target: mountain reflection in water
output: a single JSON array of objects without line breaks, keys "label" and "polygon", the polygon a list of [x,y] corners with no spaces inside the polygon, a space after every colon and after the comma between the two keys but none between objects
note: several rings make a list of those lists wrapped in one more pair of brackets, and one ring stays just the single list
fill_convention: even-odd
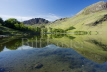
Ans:
[{"label": "mountain reflection in water", "polygon": [[9,72],[7,71],[14,72],[36,72],[34,71],[41,72],[107,72],[107,51],[107,46],[106,35],[81,35],[61,34],[43,34],[45,35],[38,36],[20,37],[16,37],[4,38],[0,40],[0,72]]}]

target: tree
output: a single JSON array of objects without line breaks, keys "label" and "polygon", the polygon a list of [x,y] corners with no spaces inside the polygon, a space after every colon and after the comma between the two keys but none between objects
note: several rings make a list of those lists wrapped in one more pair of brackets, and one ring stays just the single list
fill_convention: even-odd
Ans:
[{"label": "tree", "polygon": [[36,28],[37,33],[40,33],[41,32],[41,28],[37,27]]},{"label": "tree", "polygon": [[67,29],[65,31],[76,29],[76,28],[72,26]]},{"label": "tree", "polygon": [[20,24],[20,23],[17,19],[13,18],[9,18],[11,19],[7,19],[5,22],[5,26],[12,28],[14,28],[15,23],[16,24]]},{"label": "tree", "polygon": [[3,19],[0,17],[0,24],[3,25],[4,23]]},{"label": "tree", "polygon": [[53,32],[51,27],[49,27],[49,31],[52,33]]},{"label": "tree", "polygon": [[0,34],[3,34],[3,31],[0,31]]},{"label": "tree", "polygon": [[41,32],[41,28],[38,27],[36,28],[29,26],[31,27],[24,26],[24,24],[23,23],[18,21],[18,20],[14,18],[9,18],[11,19],[7,19],[5,22],[4,26],[17,30],[22,31],[26,33],[30,33],[31,34],[36,33],[40,33]]},{"label": "tree", "polygon": [[51,32],[58,33],[64,33],[64,30],[62,29],[53,29],[53,31]]},{"label": "tree", "polygon": [[16,23],[15,25],[14,23],[15,29],[20,29],[20,25]]}]

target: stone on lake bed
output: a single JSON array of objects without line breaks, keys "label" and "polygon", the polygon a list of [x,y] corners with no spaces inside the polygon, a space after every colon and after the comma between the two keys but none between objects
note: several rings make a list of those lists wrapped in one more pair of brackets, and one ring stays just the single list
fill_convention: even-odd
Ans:
[{"label": "stone on lake bed", "polygon": [[43,67],[43,64],[39,63],[38,63],[33,67],[38,69]]}]

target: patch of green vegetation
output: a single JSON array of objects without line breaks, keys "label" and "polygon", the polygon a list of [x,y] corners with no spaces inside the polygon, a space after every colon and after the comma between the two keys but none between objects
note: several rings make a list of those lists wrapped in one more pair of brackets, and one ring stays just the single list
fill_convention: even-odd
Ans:
[{"label": "patch of green vegetation", "polygon": [[76,29],[76,28],[72,26],[67,29],[65,31]]},{"label": "patch of green vegetation", "polygon": [[23,23],[18,21],[17,19],[13,18],[8,19],[4,21],[3,22],[2,18],[0,18],[0,28],[1,34],[8,35],[22,35],[27,34],[25,35],[34,34],[40,34],[41,32],[41,28],[37,27],[33,27],[29,26],[31,27],[24,26],[24,24]]},{"label": "patch of green vegetation", "polygon": [[45,28],[41,28],[41,33],[47,33],[48,29],[44,27]]},{"label": "patch of green vegetation", "polygon": [[3,35],[20,35],[25,34],[23,32],[9,28],[4,26],[0,26],[0,34]]},{"label": "patch of green vegetation", "polygon": [[72,39],[72,40],[76,38],[77,37],[69,36],[65,35],[70,39]]},{"label": "patch of green vegetation", "polygon": [[75,31],[74,34],[77,35],[87,35],[89,33],[86,31]]},{"label": "patch of green vegetation", "polygon": [[52,37],[55,38],[61,38],[65,36],[64,34],[53,34]]},{"label": "patch of green vegetation", "polygon": [[66,32],[62,29],[58,28],[59,29],[54,29],[53,28],[52,33],[62,33]]}]

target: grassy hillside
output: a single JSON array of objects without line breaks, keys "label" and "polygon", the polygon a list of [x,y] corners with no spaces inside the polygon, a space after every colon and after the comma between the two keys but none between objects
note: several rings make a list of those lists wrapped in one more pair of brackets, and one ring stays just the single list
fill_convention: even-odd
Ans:
[{"label": "grassy hillside", "polygon": [[2,34],[5,35],[18,35],[25,34],[23,32],[16,30],[3,26],[0,25],[0,31],[2,31]]},{"label": "grassy hillside", "polygon": [[[102,11],[100,12],[99,12],[91,14],[85,15],[83,14],[75,16],[70,18],[65,21],[59,21],[52,24],[51,25],[47,25],[47,28],[51,27],[52,28],[60,28],[65,30],[71,26],[73,26],[77,29],[72,30],[75,31],[81,30],[82,32],[82,30],[85,31],[106,31],[107,24],[107,20],[100,23],[100,22],[95,25],[93,24],[96,22],[102,19],[104,16],[105,15],[107,14],[107,11]],[[68,31],[71,32],[72,32],[72,31]]]},{"label": "grassy hillside", "polygon": [[[53,28],[60,29],[58,28],[65,30],[72,26],[73,26],[77,29],[70,30],[67,32],[82,31],[100,31],[98,32],[102,31],[106,31],[107,25],[107,8],[103,8],[103,5],[106,5],[106,2],[100,1],[102,2],[99,2],[88,7],[87,7],[74,16],[70,18],[68,18],[64,20],[60,20],[53,22],[53,23],[46,26],[48,28]],[[98,7],[101,3],[102,8]],[[96,8],[95,9],[95,10],[92,9]],[[102,4],[103,3],[105,4]]]}]

